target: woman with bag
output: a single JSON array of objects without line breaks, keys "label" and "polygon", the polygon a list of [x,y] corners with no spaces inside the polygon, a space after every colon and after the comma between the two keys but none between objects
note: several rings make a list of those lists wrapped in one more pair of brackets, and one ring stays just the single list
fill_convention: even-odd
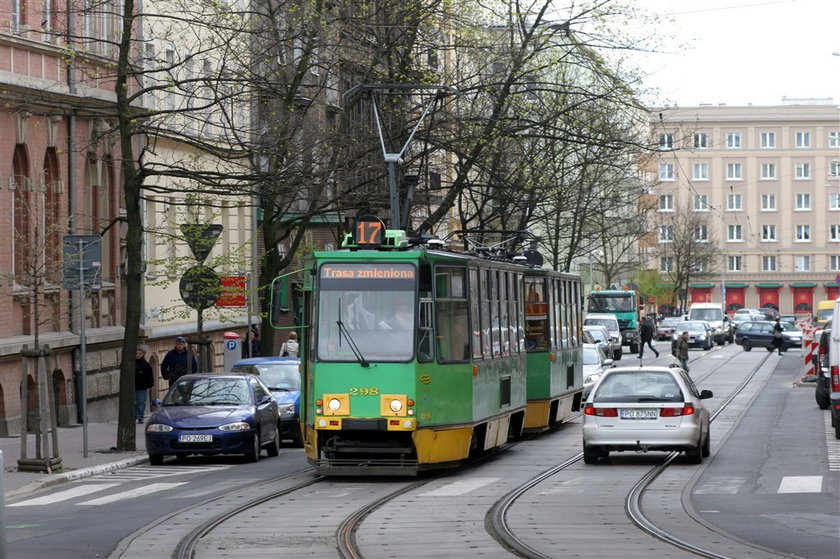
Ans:
[{"label": "woman with bag", "polygon": [[778,350],[779,355],[782,355],[783,337],[782,333],[783,329],[780,322],[780,318],[776,318],[775,323],[773,327],[773,336],[772,347]]},{"label": "woman with bag", "polygon": [[299,351],[299,345],[296,333],[293,331],[289,333],[287,341],[283,343],[280,349],[280,357],[298,357]]}]

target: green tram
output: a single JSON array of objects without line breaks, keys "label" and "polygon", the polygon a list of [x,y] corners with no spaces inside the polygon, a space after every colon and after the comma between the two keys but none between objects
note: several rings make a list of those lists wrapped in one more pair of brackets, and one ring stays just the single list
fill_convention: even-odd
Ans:
[{"label": "green tram", "polygon": [[403,231],[380,231],[370,234],[372,221],[358,223],[355,233],[346,237],[343,250],[314,252],[303,287],[303,321],[312,326],[303,340],[301,422],[306,456],[319,474],[354,475],[414,475],[423,470],[453,467],[469,457],[500,446],[528,429],[547,429],[579,409],[582,387],[580,282],[577,276],[531,268],[507,258],[490,258],[444,250],[441,242],[410,245]]}]

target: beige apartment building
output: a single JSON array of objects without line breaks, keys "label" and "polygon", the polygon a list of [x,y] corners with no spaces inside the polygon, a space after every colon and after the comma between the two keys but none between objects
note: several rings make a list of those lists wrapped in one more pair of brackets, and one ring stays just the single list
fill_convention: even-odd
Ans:
[{"label": "beige apartment building", "polygon": [[840,296],[840,133],[840,112],[830,99],[784,99],[778,106],[745,106],[705,105],[695,107],[663,108],[652,111],[652,126],[660,147],[656,169],[659,178],[652,190],[658,204],[656,242],[646,250],[650,266],[666,273],[671,265],[666,244],[674,241],[668,223],[676,212],[702,212],[706,223],[695,228],[695,239],[714,243],[722,250],[723,262],[698,264],[697,278],[688,284],[688,302],[725,301],[729,313],[740,307],[772,306],[784,313],[811,314],[818,301]]}]

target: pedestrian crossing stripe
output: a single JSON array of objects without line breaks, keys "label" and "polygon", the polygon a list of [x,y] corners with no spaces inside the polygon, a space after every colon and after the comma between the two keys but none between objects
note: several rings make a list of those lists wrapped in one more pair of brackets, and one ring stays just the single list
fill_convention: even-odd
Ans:
[{"label": "pedestrian crossing stripe", "polygon": [[777,493],[819,493],[822,489],[822,476],[787,476],[783,477]]},{"label": "pedestrian crossing stripe", "polygon": [[110,484],[89,484],[81,485],[47,495],[7,505],[8,507],[37,506],[48,505],[67,500],[87,495],[120,485],[116,483]]},{"label": "pedestrian crossing stripe", "polygon": [[835,430],[831,423],[831,412],[823,413],[827,444],[827,452],[829,468],[829,471],[836,472],[840,472],[840,439],[837,439],[835,435]]},{"label": "pedestrian crossing stripe", "polygon": [[78,505],[91,506],[108,504],[114,502],[130,499],[135,497],[148,495],[154,493],[171,489],[183,485],[188,482],[179,482],[177,483],[160,483],[150,484],[145,486],[87,501],[76,504]]}]

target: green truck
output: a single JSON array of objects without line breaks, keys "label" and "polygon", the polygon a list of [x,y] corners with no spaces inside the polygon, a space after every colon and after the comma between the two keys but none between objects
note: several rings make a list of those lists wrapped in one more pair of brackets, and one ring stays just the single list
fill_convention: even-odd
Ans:
[{"label": "green truck", "polygon": [[637,292],[630,290],[599,290],[591,292],[588,299],[587,312],[591,313],[608,314],[614,315],[618,321],[622,337],[622,345],[628,345],[630,353],[639,353],[639,326],[640,318]]}]

